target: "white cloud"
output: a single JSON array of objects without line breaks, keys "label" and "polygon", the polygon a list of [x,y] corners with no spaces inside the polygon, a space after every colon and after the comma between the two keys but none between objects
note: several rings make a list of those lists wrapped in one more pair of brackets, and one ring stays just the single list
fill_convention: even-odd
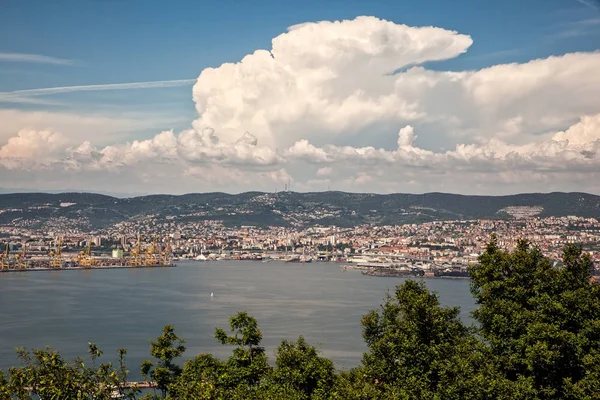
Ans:
[{"label": "white cloud", "polygon": [[161,88],[183,86],[190,85],[196,81],[195,79],[187,79],[183,80],[170,80],[158,81],[136,82],[127,83],[107,84],[85,85],[61,87],[56,87],[32,89],[20,90],[5,92],[0,92],[0,99],[5,100],[9,100],[12,98],[20,98],[24,96],[42,96],[74,92],[85,91],[127,90]]},{"label": "white cloud", "polygon": [[333,171],[332,168],[328,167],[322,167],[317,170],[316,175],[319,177],[327,177],[327,176],[331,175],[332,171]]},{"label": "white cloud", "polygon": [[199,131],[193,129],[181,132],[177,139],[179,155],[185,160],[191,163],[204,163],[217,162],[225,164],[255,166],[269,166],[278,164],[281,160],[275,151],[269,147],[259,146],[256,138],[252,135],[246,132],[233,144],[228,144],[221,142],[219,138],[215,134],[213,128],[205,128]]},{"label": "white cloud", "polygon": [[41,63],[45,64],[68,65],[73,64],[72,60],[65,59],[53,57],[42,55],[33,54],[13,53],[0,53],[0,62],[18,62]]},{"label": "white cloud", "polygon": [[258,50],[234,64],[227,63],[217,68],[207,68],[200,75],[193,91],[194,99],[200,116],[196,126],[216,126],[225,141],[234,141],[241,131],[248,130],[269,146],[286,146],[301,138],[311,139],[355,132],[382,119],[412,120],[423,116],[412,103],[393,92],[394,77],[389,75],[399,68],[433,60],[441,60],[455,57],[466,51],[472,42],[471,37],[439,28],[427,27],[418,28],[401,25],[371,17],[360,17],[351,21],[306,23],[272,39],[272,50]]},{"label": "white cloud", "polygon": [[58,153],[66,143],[66,139],[62,134],[50,131],[38,131],[26,129],[19,131],[17,135],[9,139],[7,143],[0,148],[0,164],[9,169],[16,169],[21,168],[26,169],[38,166],[43,166],[48,162],[53,162]]},{"label": "white cloud", "polygon": [[81,113],[54,111],[0,109],[0,144],[4,143],[22,129],[39,130],[37,131],[50,130],[59,132],[69,139],[72,143],[79,143],[86,140],[92,141],[98,145],[113,143],[135,131],[145,130],[151,132],[156,132],[158,127],[170,128],[174,123],[179,122],[175,116],[170,114],[157,112],[152,114],[135,112],[99,112]]},{"label": "white cloud", "polygon": [[[573,53],[516,64],[498,65],[475,71],[450,72],[428,70],[422,63],[458,57],[472,45],[471,37],[440,28],[405,26],[371,17],[360,17],[351,21],[321,22],[296,25],[273,39],[271,50],[258,50],[239,61],[203,70],[192,90],[199,117],[183,132],[164,131],[148,139],[135,141],[103,140],[81,133],[83,127],[112,132],[142,123],[136,118],[107,119],[103,117],[23,113],[20,119],[12,115],[8,127],[0,127],[0,137],[13,147],[24,149],[29,137],[46,144],[49,140],[45,131],[61,132],[67,141],[48,153],[44,162],[23,163],[28,159],[38,159],[35,147],[16,164],[8,149],[0,157],[5,167],[26,164],[31,168],[90,175],[109,170],[128,191],[137,190],[130,181],[152,182],[151,170],[170,178],[159,184],[185,192],[218,188],[230,191],[273,190],[276,185],[293,181],[296,188],[319,191],[332,184],[336,190],[371,191],[438,191],[480,193],[500,193],[537,190],[600,190],[600,150],[600,52]],[[25,126],[38,133],[20,134]]]}]

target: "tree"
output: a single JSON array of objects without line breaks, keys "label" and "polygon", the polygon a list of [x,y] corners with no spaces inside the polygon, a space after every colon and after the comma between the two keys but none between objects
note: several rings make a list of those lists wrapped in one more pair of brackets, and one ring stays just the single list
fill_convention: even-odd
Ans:
[{"label": "tree", "polygon": [[163,398],[167,397],[168,388],[182,372],[182,368],[173,361],[185,352],[184,340],[180,339],[175,333],[172,325],[166,325],[163,329],[162,334],[158,337],[156,341],[151,341],[151,355],[157,360],[155,365],[152,361],[147,360],[142,363],[141,370],[142,375],[148,380],[149,379],[155,382],[157,388],[161,393]]},{"label": "tree", "polygon": [[310,346],[301,335],[296,342],[290,342],[283,340],[276,352],[276,367],[273,373],[273,382],[278,386],[289,389],[296,393],[299,399],[328,399],[335,382],[335,373],[334,366],[332,361],[319,355],[318,351],[314,346]]},{"label": "tree", "polygon": [[590,281],[593,264],[588,255],[582,254],[581,246],[569,245],[563,249],[563,267],[553,266],[541,252],[525,240],[519,240],[515,251],[511,253],[500,250],[494,236],[480,258],[480,264],[471,268],[471,290],[479,307],[473,314],[480,325],[480,333],[487,342],[502,374],[512,382],[526,381],[537,398],[548,399],[600,399],[600,287]]},{"label": "tree", "polygon": [[209,354],[201,354],[193,359],[185,361],[182,373],[170,387],[169,392],[169,398],[184,400],[189,399],[199,400],[202,399],[214,399],[220,397],[220,383],[221,377],[226,371],[226,366],[216,358]]},{"label": "tree", "polygon": [[215,337],[221,344],[237,346],[233,351],[232,355],[227,362],[228,374],[220,381],[227,387],[233,387],[242,385],[247,386],[253,386],[259,383],[260,379],[269,373],[271,369],[268,363],[264,348],[260,346],[262,339],[262,334],[258,326],[256,319],[245,312],[240,312],[229,319],[230,328],[233,335],[229,335],[221,328],[216,328],[215,333]]},{"label": "tree", "polygon": [[485,347],[461,321],[458,307],[441,307],[437,295],[430,293],[421,282],[410,280],[397,288],[394,297],[389,295],[379,311],[371,311],[362,318],[363,335],[369,351],[364,354],[362,366],[340,376],[340,383],[334,398],[345,399],[465,399],[514,398],[515,394],[502,377],[497,374],[487,360]]},{"label": "tree", "polygon": [[20,399],[40,398],[45,399],[112,399],[115,391],[125,398],[134,399],[137,392],[137,388],[129,389],[124,387],[127,377],[124,361],[124,354],[120,353],[120,363],[124,370],[115,370],[111,364],[100,364],[96,367],[96,361],[102,354],[95,344],[89,342],[89,355],[92,366],[86,366],[83,359],[79,358],[73,362],[69,362],[63,359],[58,352],[48,347],[43,350],[35,350],[30,353],[21,348],[16,351],[23,366],[10,368],[8,377],[0,372],[0,399],[7,399],[15,398]]}]

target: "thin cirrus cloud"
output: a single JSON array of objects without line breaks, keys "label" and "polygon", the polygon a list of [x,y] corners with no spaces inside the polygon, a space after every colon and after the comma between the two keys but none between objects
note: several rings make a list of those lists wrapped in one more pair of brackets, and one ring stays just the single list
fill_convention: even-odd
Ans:
[{"label": "thin cirrus cloud", "polygon": [[42,55],[35,54],[15,53],[0,53],[0,62],[8,62],[31,63],[49,64],[60,65],[73,65],[74,61],[72,60]]},{"label": "thin cirrus cloud", "polygon": [[600,2],[597,1],[599,0],[575,0],[579,3],[586,6],[594,8],[600,8]]},{"label": "thin cirrus cloud", "polygon": [[101,84],[45,88],[19,90],[7,92],[0,92],[0,97],[7,97],[40,96],[66,93],[84,91],[124,90],[140,89],[163,88],[190,85],[197,81],[195,79],[185,79],[181,80],[175,80],[153,81],[139,82],[108,84]]}]

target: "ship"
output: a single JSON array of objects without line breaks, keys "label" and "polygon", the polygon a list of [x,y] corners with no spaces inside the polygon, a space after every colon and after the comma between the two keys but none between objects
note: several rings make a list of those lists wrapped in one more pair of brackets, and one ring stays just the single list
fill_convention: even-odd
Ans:
[{"label": "ship", "polygon": [[463,266],[453,266],[451,267],[442,269],[438,269],[433,271],[435,277],[461,278],[469,277],[468,269]]},{"label": "ship", "polygon": [[309,263],[313,261],[312,257],[308,257],[301,255],[303,256],[292,257],[285,260],[286,263]]},{"label": "ship", "polygon": [[424,276],[424,270],[419,268],[376,268],[372,269],[364,270],[361,273],[368,276],[391,277]]}]

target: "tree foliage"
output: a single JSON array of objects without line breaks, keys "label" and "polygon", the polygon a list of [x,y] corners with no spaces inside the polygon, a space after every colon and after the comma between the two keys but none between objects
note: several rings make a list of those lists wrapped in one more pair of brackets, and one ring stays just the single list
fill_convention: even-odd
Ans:
[{"label": "tree foliage", "polygon": [[537,398],[550,399],[573,399],[600,398],[600,382],[598,373],[600,365],[600,286],[591,282],[593,263],[587,254],[583,254],[580,246],[568,245],[563,249],[563,266],[555,266],[526,240],[520,240],[515,251],[511,253],[500,250],[493,237],[485,252],[480,258],[480,264],[471,269],[471,280],[472,292],[479,307],[472,313],[480,325],[481,336],[485,339],[497,363],[500,373],[512,381],[527,381]]},{"label": "tree foliage", "polygon": [[182,372],[181,367],[173,361],[185,352],[184,340],[180,339],[175,333],[172,325],[166,325],[163,329],[162,333],[155,341],[151,341],[151,355],[157,360],[154,362],[147,360],[142,363],[141,370],[142,375],[148,380],[155,382],[157,388],[161,393],[163,398],[166,397],[169,387]]},{"label": "tree foliage", "polygon": [[[186,360],[182,368],[177,360],[185,351],[184,343],[169,324],[151,345],[150,352],[155,361],[143,361],[142,374],[156,385],[158,391],[145,398],[209,400],[217,399],[358,400],[380,399],[467,400],[600,399],[600,286],[591,281],[593,261],[577,246],[569,245],[564,248],[562,264],[553,264],[534,246],[521,239],[513,252],[502,251],[493,236],[478,264],[470,269],[471,291],[478,305],[473,315],[477,326],[465,326],[457,307],[442,307],[437,294],[429,291],[422,281],[408,280],[385,298],[379,310],[371,311],[362,318],[361,324],[367,349],[360,365],[348,371],[336,371],[333,362],[323,356],[301,336],[295,341],[283,340],[275,352],[274,362],[270,365],[256,319],[242,311],[229,319],[229,333],[220,327],[215,330],[216,341],[233,348],[230,358],[221,361],[208,353]],[[90,342],[88,366],[80,359],[68,362],[50,348],[29,353],[21,349],[17,352],[23,365],[0,374],[0,399],[109,399],[116,391],[126,398],[134,398],[139,391],[126,389],[127,371],[124,363],[125,349],[119,350],[119,367],[113,368],[111,364],[95,364],[102,352]]]},{"label": "tree foliage", "polygon": [[123,383],[127,381],[128,373],[124,359],[126,352],[123,348],[118,351],[119,367],[114,369],[111,363],[96,365],[96,360],[103,354],[94,343],[89,343],[89,360],[92,365],[86,365],[84,359],[78,358],[71,362],[64,360],[59,353],[48,347],[42,350],[27,351],[22,348],[17,349],[17,354],[22,366],[10,368],[8,376],[0,371],[0,399],[29,399],[33,398],[48,399],[72,399],[76,400],[91,399],[107,400],[112,399],[117,395],[124,399],[134,399],[139,391],[135,388],[127,388]]}]

